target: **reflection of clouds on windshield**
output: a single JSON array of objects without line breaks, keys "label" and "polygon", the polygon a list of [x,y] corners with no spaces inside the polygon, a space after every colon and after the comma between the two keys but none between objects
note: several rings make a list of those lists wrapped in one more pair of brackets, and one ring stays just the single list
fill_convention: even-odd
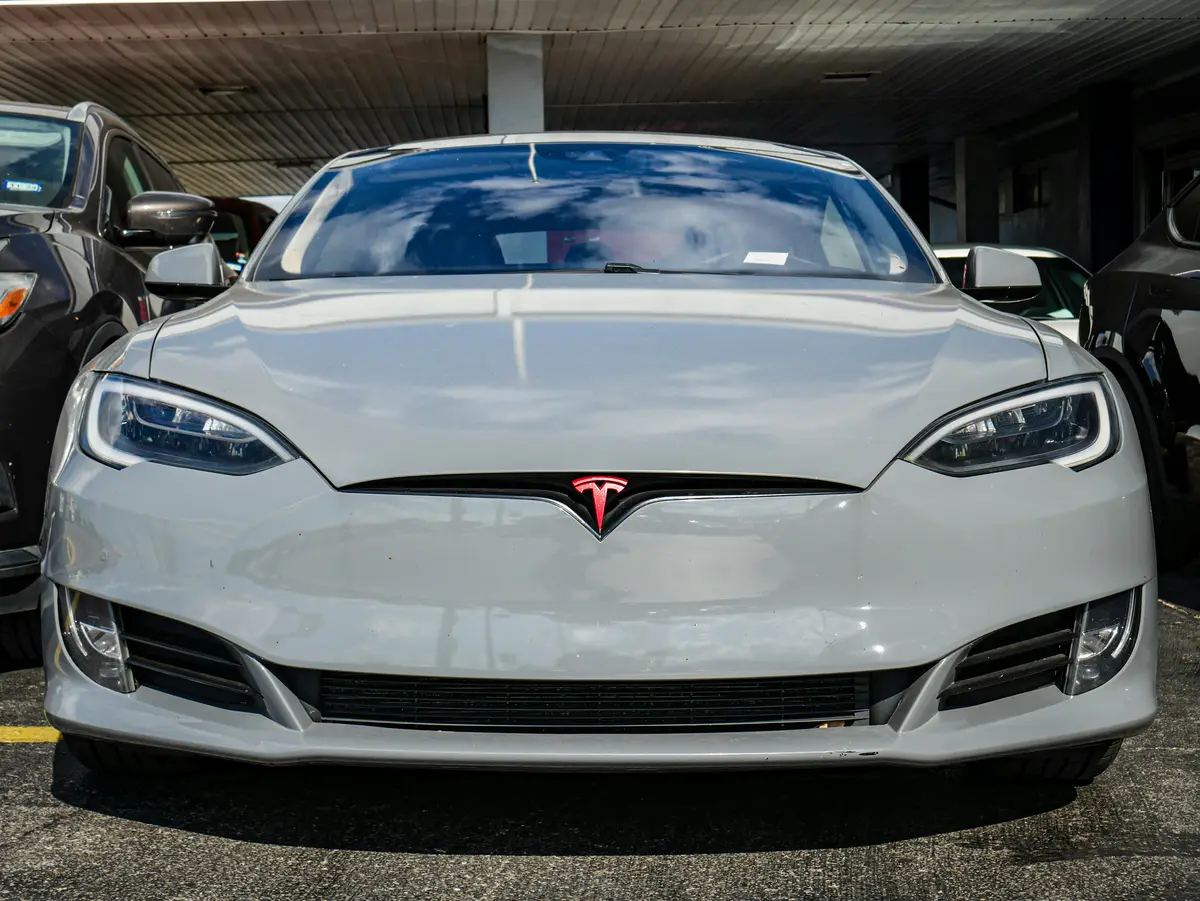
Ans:
[{"label": "reflection of clouds on windshield", "polygon": [[728,168],[727,164],[729,160],[720,155],[708,153],[697,153],[693,151],[664,151],[659,150],[652,153],[630,153],[633,158],[644,156],[648,172],[672,175],[718,175],[722,169]]},{"label": "reflection of clouds on windshield", "polygon": [[[646,197],[632,204],[621,198],[599,198],[588,206],[597,230],[623,230],[682,234],[685,242],[671,254],[670,267],[686,269],[703,269],[721,259],[720,268],[740,268],[746,251],[775,251],[796,254],[805,259],[821,259],[815,238],[820,232],[823,211],[806,206],[798,206],[744,192],[740,190],[723,192],[716,203],[711,193],[704,197]],[[803,241],[807,237],[814,247],[805,247]]]},{"label": "reflection of clouds on windshield", "polygon": [[527,179],[501,177],[465,184],[464,189],[483,191],[483,198],[479,208],[487,220],[494,221],[508,219],[528,219],[563,207],[586,196],[595,186],[586,183],[561,181],[542,181],[535,183]]},{"label": "reflection of clouds on windshield", "polygon": [[[403,160],[387,160],[360,170],[345,170],[327,184],[290,239],[279,268],[291,275],[439,273],[583,267],[615,259],[666,269],[725,271],[752,268],[771,274],[806,272],[817,274],[864,272],[887,279],[907,270],[907,254],[872,189],[857,180],[806,165],[702,148],[643,148],[611,155],[539,157],[537,178],[525,173],[525,158],[517,147],[492,149],[472,166],[454,157],[429,171],[410,171]],[[527,232],[529,240],[500,243],[496,237]],[[269,252],[261,268],[272,271]],[[892,256],[904,263],[897,271]],[[405,174],[399,179],[388,168]]]}]

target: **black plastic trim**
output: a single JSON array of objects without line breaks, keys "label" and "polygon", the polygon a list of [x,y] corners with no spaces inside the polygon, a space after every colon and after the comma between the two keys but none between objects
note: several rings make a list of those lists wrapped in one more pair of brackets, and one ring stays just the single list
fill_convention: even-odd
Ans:
[{"label": "black plastic trim", "polygon": [[957,665],[960,669],[973,666],[980,665],[1015,656],[1028,651],[1071,641],[1077,636],[1076,630],[1067,628],[1026,640],[1015,642],[967,656]]},{"label": "black plastic trim", "polygon": [[860,726],[869,723],[870,681],[867,673],[820,676],[716,679],[607,680],[541,680],[379,675],[322,671],[309,699],[320,712],[322,721],[405,728],[485,732],[535,732],[568,733],[752,731],[816,727],[824,724]]},{"label": "black plastic trim", "polygon": [[[437,496],[533,498],[554,502],[571,512],[598,538],[603,539],[626,518],[640,507],[658,500],[712,497],[738,497],[860,493],[862,488],[841,483],[792,477],[687,473],[613,472],[534,473],[490,473],[402,477],[369,481],[344,486],[338,490],[349,493],[374,493]],[[617,476],[629,481],[624,491],[608,495],[603,531],[595,528],[595,512],[589,497],[572,489],[573,479],[588,476]]]},{"label": "black plastic trim", "polygon": [[1069,655],[1060,653],[1048,657],[956,681],[942,691],[939,697],[948,698],[1013,682],[1024,677],[1065,668],[1070,660]]}]

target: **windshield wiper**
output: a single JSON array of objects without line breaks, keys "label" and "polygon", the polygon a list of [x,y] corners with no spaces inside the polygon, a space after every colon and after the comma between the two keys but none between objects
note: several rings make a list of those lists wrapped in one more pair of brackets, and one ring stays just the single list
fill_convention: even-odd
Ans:
[{"label": "windshield wiper", "polygon": [[635,263],[616,261],[611,261],[604,264],[603,272],[608,273],[659,273],[661,270],[643,267]]}]

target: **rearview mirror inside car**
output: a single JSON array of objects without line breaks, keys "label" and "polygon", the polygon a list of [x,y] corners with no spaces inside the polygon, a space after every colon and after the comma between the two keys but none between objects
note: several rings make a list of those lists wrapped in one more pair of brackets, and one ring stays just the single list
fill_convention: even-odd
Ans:
[{"label": "rearview mirror inside car", "polygon": [[160,252],[150,261],[146,275],[146,289],[164,300],[163,315],[203,302],[224,292],[227,287],[225,267],[217,249],[210,241]]},{"label": "rearview mirror inside car", "polygon": [[126,209],[127,227],[121,232],[121,244],[142,246],[174,246],[190,244],[203,239],[208,235],[217,216],[214,204],[206,198],[184,193],[150,191],[137,194],[130,200]]},{"label": "rearview mirror inside car", "polygon": [[1032,298],[1041,291],[1041,279],[1036,263],[1026,256],[993,247],[979,246],[971,249],[966,259],[962,289],[966,293],[979,300],[1012,300]]}]

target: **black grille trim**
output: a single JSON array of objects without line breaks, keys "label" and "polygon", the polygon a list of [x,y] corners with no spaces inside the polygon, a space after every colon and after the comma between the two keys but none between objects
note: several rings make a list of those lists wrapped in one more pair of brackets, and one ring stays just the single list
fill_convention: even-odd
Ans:
[{"label": "black grille trim", "polygon": [[978,705],[1050,685],[1062,687],[1077,635],[1078,607],[1025,621],[990,634],[974,643],[957,665],[952,682],[943,689],[939,697],[940,709],[952,709]]},{"label": "black grille trim", "polygon": [[817,727],[822,724],[855,725],[869,722],[869,674],[758,679],[651,680],[625,681],[523,680],[368,675],[352,673],[322,672],[313,701],[322,721],[436,730],[581,733],[753,731]]},{"label": "black grille trim", "polygon": [[205,631],[178,621],[133,608],[114,605],[123,639],[128,652],[128,663],[137,684],[189,699],[225,708],[262,711],[261,697],[247,673],[237,652],[222,640]]},{"label": "black grille trim", "polygon": [[[491,473],[402,477],[363,482],[340,487],[340,491],[351,493],[373,493],[471,497],[516,497],[537,498],[554,502],[571,512],[599,538],[605,537],[635,510],[655,500],[706,497],[734,497],[860,493],[862,488],[841,483],[811,479],[773,476],[626,472],[615,471],[611,473]],[[595,513],[586,496],[572,489],[573,479],[600,474],[628,478],[628,487],[608,498],[603,531],[595,530]]]}]

